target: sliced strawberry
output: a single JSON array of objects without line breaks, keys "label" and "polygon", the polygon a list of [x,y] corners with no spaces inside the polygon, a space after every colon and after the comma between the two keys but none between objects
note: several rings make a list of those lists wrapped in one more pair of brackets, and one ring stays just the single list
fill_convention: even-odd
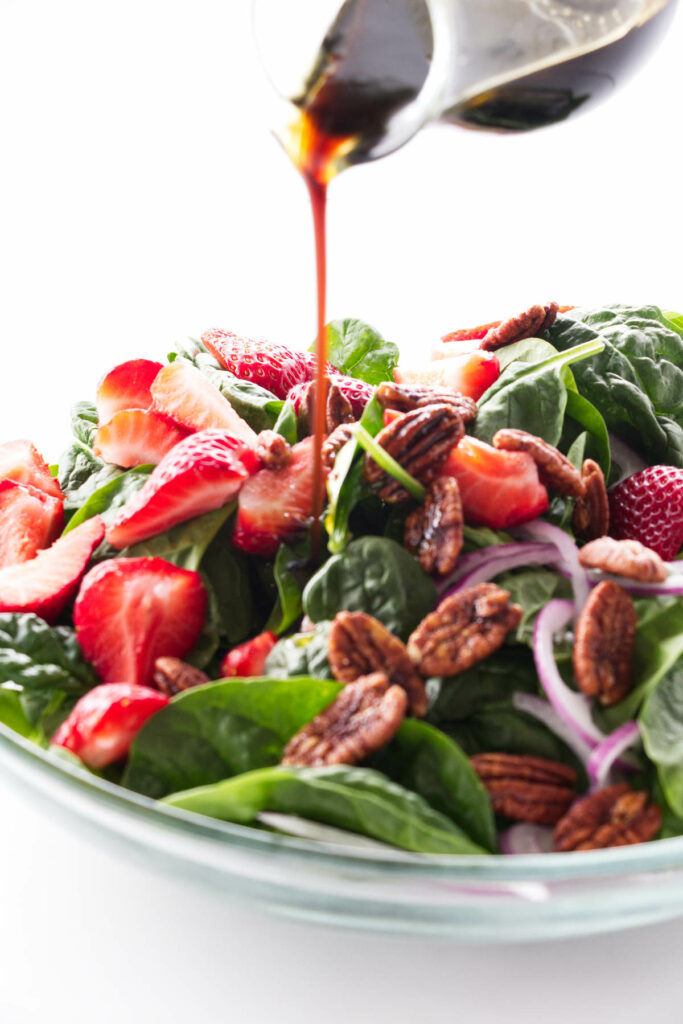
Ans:
[{"label": "sliced strawberry", "polygon": [[[331,383],[338,386],[344,397],[350,402],[355,419],[360,418],[367,403],[372,397],[374,393],[374,387],[366,382],[333,372],[327,375]],[[310,382],[303,382],[290,390],[287,397],[293,403],[296,414],[299,414],[302,402],[305,398]]]},{"label": "sliced strawberry", "polygon": [[238,378],[261,385],[281,399],[285,399],[288,393],[296,384],[313,379],[314,373],[305,353],[293,350],[281,345],[252,340],[221,329],[212,329],[202,334],[202,342],[221,364]]},{"label": "sliced strawberry", "polygon": [[64,527],[63,501],[27,484],[21,484],[9,479],[0,480],[0,568],[25,562],[35,557],[39,550],[46,548],[58,537]]},{"label": "sliced strawberry", "polygon": [[240,677],[263,676],[265,669],[265,664],[268,656],[278,640],[277,636],[270,631],[266,631],[232,649],[224,658],[221,665],[221,677]]},{"label": "sliced strawberry", "polygon": [[186,363],[177,361],[163,368],[152,385],[153,408],[170,419],[177,425],[191,431],[213,429],[224,430],[254,446],[257,435],[235,410],[214,384],[196,368]]},{"label": "sliced strawberry", "polygon": [[118,411],[126,409],[149,409],[152,403],[151,385],[164,364],[146,359],[133,359],[117,365],[102,378],[98,385],[95,402],[99,422],[104,423],[111,419]]},{"label": "sliced strawberry", "polygon": [[195,645],[204,626],[207,597],[199,572],[182,569],[161,558],[138,557],[112,559],[99,563],[86,574],[74,606],[74,626],[85,657],[92,663],[103,682],[125,682],[144,686],[151,684],[155,659],[164,656],[183,658]]},{"label": "sliced strawberry", "polygon": [[232,540],[235,545],[248,553],[269,556],[275,554],[281,541],[292,537],[309,521],[312,514],[313,458],[313,437],[308,437],[292,446],[292,459],[288,465],[280,469],[261,469],[244,486],[239,494],[237,515]]},{"label": "sliced strawberry", "polygon": [[182,441],[164,457],[134,499],[126,505],[108,527],[107,539],[114,547],[121,549],[169,529],[179,523],[221,507],[233,499],[249,476],[249,472],[243,460],[245,456],[250,456],[254,470],[257,464],[251,450],[241,441],[228,432],[211,430],[196,433]]},{"label": "sliced strawberry", "polygon": [[498,360],[494,353],[478,350],[441,360],[421,370],[395,369],[395,381],[400,384],[446,387],[456,391],[477,401],[498,378],[500,374],[500,368]]},{"label": "sliced strawberry", "polygon": [[683,469],[664,465],[656,465],[644,469],[622,481],[609,491],[610,517],[610,534],[617,539],[631,539],[639,541],[656,552],[666,560],[674,559],[683,544]]},{"label": "sliced strawberry", "polygon": [[446,343],[465,342],[478,341],[484,338],[490,329],[500,326],[502,321],[495,321],[489,323],[470,328],[456,330],[448,333],[441,337],[441,342]]},{"label": "sliced strawberry", "polygon": [[94,550],[103,541],[105,529],[104,523],[98,515],[80,525],[58,540],[49,548],[38,553],[34,559],[0,569],[0,612],[33,612],[49,622],[55,621],[76,590]]},{"label": "sliced strawberry", "polygon": [[109,463],[125,468],[146,464],[158,464],[171,449],[187,436],[187,431],[174,425],[154,410],[125,409],[115,413],[109,421],[99,426],[96,432],[93,447],[94,453]]},{"label": "sliced strawberry", "polygon": [[14,480],[20,483],[29,484],[56,498],[64,499],[58,480],[53,477],[47,464],[35,447],[30,441],[19,440],[0,444],[0,479],[7,478]]},{"label": "sliced strawberry", "polygon": [[467,434],[451,452],[440,474],[453,477],[458,481],[465,520],[471,524],[488,526],[493,529],[505,529],[533,520],[547,510],[549,505],[547,491],[540,482],[535,461],[526,453],[499,450]]},{"label": "sliced strawberry", "polygon": [[169,702],[169,697],[148,687],[119,682],[97,686],[80,699],[52,738],[52,743],[72,751],[88,767],[97,770],[126,756],[133,740],[146,721]]}]

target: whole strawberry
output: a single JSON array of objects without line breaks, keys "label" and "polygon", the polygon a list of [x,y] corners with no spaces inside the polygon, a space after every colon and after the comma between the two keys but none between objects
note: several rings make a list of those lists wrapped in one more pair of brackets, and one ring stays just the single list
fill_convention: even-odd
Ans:
[{"label": "whole strawberry", "polygon": [[631,539],[639,541],[656,552],[664,559],[673,559],[678,553],[683,542],[683,469],[664,465],[657,465],[645,469],[627,478],[611,489],[609,494],[610,514],[610,534],[617,539]]}]

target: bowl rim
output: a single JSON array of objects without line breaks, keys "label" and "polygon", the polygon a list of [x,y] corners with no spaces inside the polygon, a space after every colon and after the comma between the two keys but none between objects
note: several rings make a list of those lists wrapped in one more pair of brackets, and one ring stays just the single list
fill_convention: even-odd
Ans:
[{"label": "bowl rim", "polygon": [[664,839],[654,842],[590,851],[547,854],[487,855],[421,854],[387,848],[387,851],[337,846],[223,821],[167,805],[108,781],[57,757],[0,722],[0,755],[11,770],[14,762],[39,774],[42,786],[49,785],[50,778],[113,809],[144,818],[148,824],[252,851],[305,860],[332,869],[355,867],[409,875],[413,878],[483,882],[561,881],[594,876],[616,876],[683,868],[683,836]]}]

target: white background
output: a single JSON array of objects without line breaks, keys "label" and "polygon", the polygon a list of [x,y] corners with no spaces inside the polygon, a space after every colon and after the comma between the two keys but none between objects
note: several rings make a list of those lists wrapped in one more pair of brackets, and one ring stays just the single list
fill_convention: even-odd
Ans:
[{"label": "white background", "polygon": [[[0,0],[0,438],[31,437],[53,461],[67,439],[69,402],[92,396],[98,378],[111,364],[133,356],[162,357],[173,340],[215,326],[306,346],[315,332],[313,258],[305,190],[265,127],[257,99],[263,83],[252,49],[246,0],[118,0]],[[91,850],[20,804],[0,792],[0,866],[4,878],[0,946],[0,1022],[55,1021],[197,1022],[391,1021],[408,1022],[578,1021],[680,1021],[679,960],[683,927],[676,924],[598,940],[492,951],[342,936],[265,920]],[[329,316],[360,316],[400,343],[413,363],[442,333],[554,298],[563,303],[650,302],[682,308],[680,144],[683,16],[680,11],[670,35],[640,77],[594,114],[544,132],[509,139],[432,127],[391,159],[343,175],[332,187]]]}]

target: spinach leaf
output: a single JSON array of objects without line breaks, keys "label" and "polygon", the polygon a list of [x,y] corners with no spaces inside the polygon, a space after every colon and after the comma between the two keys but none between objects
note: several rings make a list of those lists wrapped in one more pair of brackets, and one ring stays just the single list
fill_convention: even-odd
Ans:
[{"label": "spinach leaf", "polygon": [[528,338],[502,347],[495,352],[501,372],[514,362],[536,364],[556,355],[558,351],[548,342],[541,338]]},{"label": "spinach leaf", "polygon": [[639,719],[644,750],[656,767],[660,784],[668,805],[677,816],[683,817],[683,663],[679,662],[672,670],[667,673],[644,703]]},{"label": "spinach leaf", "polygon": [[[595,407],[587,399],[577,392],[568,389],[565,414],[587,433],[587,442],[588,454],[598,462],[607,480],[611,466],[611,454],[609,436],[604,419]],[[581,464],[576,467],[581,469]]]},{"label": "spinach leaf", "polygon": [[79,440],[75,440],[60,459],[59,482],[65,496],[64,509],[67,518],[83,505],[91,494],[108,482],[122,474],[123,470],[107,463],[95,456],[91,448]]},{"label": "spinach leaf", "polygon": [[589,340],[600,339],[604,344],[603,352],[593,359],[576,367],[575,374],[581,395],[590,401],[602,415],[608,428],[650,461],[683,466],[683,339],[657,307],[641,307],[615,306],[596,310],[574,311],[568,316],[559,317],[547,333],[548,340],[559,350],[568,351]]},{"label": "spinach leaf", "polygon": [[454,677],[429,681],[428,685],[433,700],[426,720],[442,728],[446,728],[445,723],[462,720],[487,707],[510,704],[516,691],[535,693],[539,690],[538,678],[531,651],[525,647],[502,648],[490,657]]},{"label": "spinach leaf", "polygon": [[572,597],[571,583],[555,571],[544,568],[531,568],[517,571],[511,571],[496,577],[496,583],[510,593],[512,602],[520,605],[523,610],[523,617],[512,636],[520,643],[531,645],[536,617],[549,601],[556,597]]},{"label": "spinach leaf", "polygon": [[278,596],[275,606],[264,628],[279,635],[290,627],[302,614],[302,590],[310,575],[310,543],[308,539],[298,549],[286,544],[281,544],[275,557],[273,569]]},{"label": "spinach leaf", "polygon": [[176,351],[169,354],[169,362],[180,358],[196,367],[217,387],[239,415],[257,432],[273,428],[284,403],[269,391],[257,384],[250,381],[242,381],[227,370],[207,351],[201,341],[189,339],[186,345],[176,343]]},{"label": "spinach leaf", "polygon": [[364,536],[351,542],[344,553],[331,557],[311,579],[304,590],[303,608],[312,621],[331,620],[339,610],[362,611],[374,616],[396,635],[405,639],[436,604],[436,590],[432,580],[413,557],[396,542],[382,537]]},{"label": "spinach leaf", "polygon": [[599,721],[610,731],[634,717],[643,701],[655,690],[662,679],[683,656],[683,602],[674,597],[657,599],[643,598],[634,600],[638,621],[632,664],[634,687],[624,700],[598,713]]},{"label": "spinach leaf", "polygon": [[86,401],[81,401],[74,404],[71,410],[71,422],[72,432],[75,438],[87,447],[92,448],[98,424],[98,417],[96,409],[93,403]]},{"label": "spinach leaf", "polygon": [[21,687],[21,704],[32,727],[38,724],[48,711],[53,711],[65,700],[73,701],[98,684],[99,680],[89,663],[84,659],[73,628],[62,626],[51,627],[37,616],[29,613],[1,613],[0,618],[0,683],[12,683]]},{"label": "spinach leaf", "polygon": [[195,688],[180,694],[146,723],[134,741],[122,782],[124,786],[153,797],[160,797],[175,791],[208,784],[252,769],[278,764],[287,741],[303,726],[334,700],[341,687],[340,683],[303,677],[286,680],[268,678],[258,679],[229,679]]},{"label": "spinach leaf", "polygon": [[496,850],[495,828],[490,800],[483,785],[474,771],[468,758],[450,738],[433,726],[421,721],[407,719],[402,724],[393,740],[370,759],[369,766],[376,769],[407,789],[417,792],[432,807],[452,820],[480,846],[490,851]]},{"label": "spinach leaf", "polygon": [[266,660],[266,672],[270,677],[282,679],[305,676],[321,679],[333,679],[328,658],[328,641],[331,622],[318,622],[313,631],[293,635],[282,639],[274,647]]},{"label": "spinach leaf", "polygon": [[328,359],[340,372],[374,385],[393,379],[393,372],[398,362],[400,352],[394,343],[385,341],[378,332],[369,325],[358,319],[349,318],[330,322],[327,326]]},{"label": "spinach leaf", "polygon": [[464,543],[464,552],[474,551],[501,544],[514,542],[512,536],[502,531],[495,531],[487,527],[475,527],[465,524],[463,529]]},{"label": "spinach leaf", "polygon": [[280,766],[250,772],[216,784],[174,794],[164,800],[166,804],[209,816],[242,824],[254,824],[260,812],[268,810],[296,815],[362,834],[410,851],[428,853],[480,854],[485,852],[469,840],[452,821],[430,807],[420,796],[397,785],[372,769],[342,766],[303,768]]},{"label": "spinach leaf", "polygon": [[[337,454],[334,466],[327,483],[328,507],[325,519],[325,528],[329,536],[328,547],[332,554],[340,554],[352,537],[349,522],[352,513],[357,504],[372,493],[365,482],[362,471],[362,463],[363,453],[355,435],[343,447]],[[373,438],[383,428],[383,410],[375,395],[366,405],[360,420],[361,425]]]},{"label": "spinach leaf", "polygon": [[119,553],[123,557],[160,557],[182,568],[198,570],[207,549],[217,534],[235,510],[235,501],[216,510],[183,522],[162,533],[124,549]]},{"label": "spinach leaf", "polygon": [[100,515],[108,523],[120,509],[136,496],[147,481],[151,473],[155,467],[151,465],[132,468],[109,480],[91,494],[71,518],[65,529],[64,534],[96,515]]},{"label": "spinach leaf", "polygon": [[46,741],[41,729],[35,727],[28,718],[22,703],[20,692],[0,687],[0,722],[7,726],[20,735],[41,745]]},{"label": "spinach leaf", "polygon": [[560,738],[537,719],[525,712],[510,706],[500,706],[480,711],[465,720],[445,723],[441,727],[469,756],[494,751],[535,756],[570,764],[577,772],[581,780],[581,786],[585,785],[585,774],[580,763],[572,751]]},{"label": "spinach leaf", "polygon": [[490,443],[497,430],[507,427],[522,428],[556,446],[561,436],[567,398],[566,367],[572,362],[585,359],[601,351],[602,345],[597,339],[591,339],[587,344],[565,352],[556,352],[538,362],[529,363],[514,361],[505,368],[498,379],[484,394],[478,404],[477,414],[471,432],[480,439]]},{"label": "spinach leaf", "polygon": [[290,445],[294,445],[298,439],[298,422],[293,403],[289,400],[282,403],[282,407],[276,420],[273,426],[273,430],[283,436]]}]

